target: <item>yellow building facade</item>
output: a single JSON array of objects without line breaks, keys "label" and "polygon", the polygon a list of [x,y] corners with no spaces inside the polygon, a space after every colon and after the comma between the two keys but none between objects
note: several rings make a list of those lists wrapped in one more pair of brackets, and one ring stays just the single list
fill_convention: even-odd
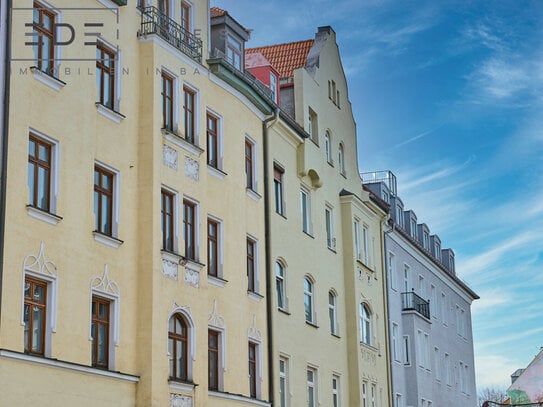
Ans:
[{"label": "yellow building facade", "polygon": [[273,289],[272,322],[274,406],[389,406],[390,397],[384,265],[382,255],[382,235],[387,207],[362,187],[357,164],[356,129],[347,92],[347,85],[334,32],[330,27],[320,27],[314,40],[256,48],[247,52],[263,55],[281,76],[281,113],[275,121],[269,123],[266,138],[269,154],[267,161],[270,237],[270,285]]},{"label": "yellow building facade", "polygon": [[[243,44],[249,33],[227,15],[211,16],[208,1],[154,1],[129,2],[105,0],[19,0],[3,4],[3,17],[12,16],[7,38],[11,45],[8,107],[2,139],[8,140],[2,181],[5,203],[0,331],[0,384],[2,405],[157,406],[268,406],[268,334],[267,329],[262,121],[271,116],[274,105],[232,68],[243,55],[240,50],[228,48],[229,43]],[[224,56],[208,59],[217,43],[210,38],[214,23],[223,35]],[[27,31],[34,32],[35,45],[28,45]]]}]

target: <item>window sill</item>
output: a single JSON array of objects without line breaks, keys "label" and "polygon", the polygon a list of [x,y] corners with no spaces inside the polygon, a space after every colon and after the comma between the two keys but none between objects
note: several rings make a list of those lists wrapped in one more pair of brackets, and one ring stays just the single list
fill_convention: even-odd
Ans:
[{"label": "window sill", "polygon": [[222,288],[228,283],[228,280],[223,279],[217,276],[208,275],[207,278],[208,284],[216,286]]},{"label": "window sill", "polygon": [[206,264],[201,263],[194,259],[192,259],[179,255],[180,259],[180,265],[197,272],[200,272],[201,270],[205,265]]},{"label": "window sill", "polygon": [[66,85],[66,83],[55,77],[41,70],[35,66],[30,67],[30,68],[34,75],[34,79],[44,84],[54,90],[58,92]]},{"label": "window sill", "polygon": [[329,250],[335,254],[337,254],[336,250],[334,250],[336,249],[327,245],[328,250]]},{"label": "window sill", "polygon": [[331,336],[337,338],[337,339],[341,339],[341,335],[340,337],[337,333],[331,333]]},{"label": "window sill", "polygon": [[246,188],[246,192],[248,196],[256,202],[257,202],[263,197],[251,188]]},{"label": "window sill", "polygon": [[359,342],[359,343],[361,347],[363,347],[375,353],[377,353],[380,351],[377,348],[370,344],[368,344],[362,341]]},{"label": "window sill", "polygon": [[172,378],[170,377],[168,381],[170,389],[170,390],[174,390],[189,393],[193,393],[197,384],[194,383],[189,381],[185,381],[178,379]]},{"label": "window sill", "polygon": [[277,310],[282,313],[289,316],[291,315],[291,313],[287,311],[289,310],[283,309],[278,307]]},{"label": "window sill", "polygon": [[264,297],[258,293],[253,291],[248,290],[247,293],[248,298],[257,302],[260,302]]},{"label": "window sill", "polygon": [[333,160],[331,161],[327,161],[327,164],[333,168],[334,166]]},{"label": "window sill", "polygon": [[120,124],[123,119],[125,119],[126,116],[116,111],[115,111],[99,102],[95,103],[98,113],[112,121],[116,123],[116,124]]},{"label": "window sill", "polygon": [[217,178],[222,180],[223,179],[226,177],[227,173],[223,172],[221,169],[211,166],[208,164],[207,168],[207,172]]},{"label": "window sill", "polygon": [[286,220],[287,220],[287,217],[282,213],[276,211],[275,213],[281,217],[282,218]]},{"label": "window sill", "polygon": [[307,232],[303,230],[302,229],[303,234],[304,234],[309,237],[313,239],[314,239],[314,236],[308,232]]},{"label": "window sill", "polygon": [[241,403],[246,404],[262,407],[271,407],[271,403],[258,399],[249,397],[242,395],[238,394],[234,394],[226,392],[213,390],[209,390],[208,394],[212,397],[241,402]]},{"label": "window sill", "polygon": [[114,237],[103,234],[97,231],[93,231],[94,238],[96,241],[105,245],[116,249],[119,248],[122,243],[124,243],[123,241]]},{"label": "window sill", "polygon": [[56,225],[59,221],[63,219],[62,217],[56,215],[46,211],[42,210],[31,205],[26,205],[28,215],[34,218],[42,221],[52,225]]},{"label": "window sill", "polygon": [[340,171],[340,175],[344,177],[346,180],[347,178],[347,176],[345,171],[341,172]]},{"label": "window sill", "polygon": [[308,325],[316,329],[320,328],[319,327],[318,325],[313,322],[307,321],[305,321],[306,325]]},{"label": "window sill", "polygon": [[187,152],[195,156],[199,157],[205,151],[198,146],[187,141],[183,138],[177,134],[169,131],[163,128],[161,131],[164,138],[173,144],[181,148]]}]

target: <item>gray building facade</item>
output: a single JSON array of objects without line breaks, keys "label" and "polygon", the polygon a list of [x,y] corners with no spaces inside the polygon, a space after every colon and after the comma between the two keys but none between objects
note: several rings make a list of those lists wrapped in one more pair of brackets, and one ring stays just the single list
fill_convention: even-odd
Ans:
[{"label": "gray building facade", "polygon": [[479,297],[456,275],[453,249],[442,249],[439,236],[431,234],[429,227],[418,219],[414,211],[405,209],[397,191],[396,178],[391,171],[378,172],[362,174],[364,186],[388,204],[390,217],[385,234],[385,258],[386,262],[391,362],[392,392],[395,407],[475,407],[477,402],[470,304]]}]

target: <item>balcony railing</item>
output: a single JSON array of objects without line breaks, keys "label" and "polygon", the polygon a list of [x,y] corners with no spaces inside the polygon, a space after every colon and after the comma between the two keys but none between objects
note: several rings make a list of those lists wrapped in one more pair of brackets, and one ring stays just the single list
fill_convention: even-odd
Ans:
[{"label": "balcony railing", "polygon": [[402,295],[402,302],[403,310],[413,310],[417,312],[426,318],[430,320],[430,311],[429,302],[420,297],[413,292],[403,292]]},{"label": "balcony railing", "polygon": [[167,42],[187,55],[198,62],[202,62],[202,41],[189,31],[163,13],[155,7],[152,6],[141,9],[141,35],[155,34],[162,38]]}]

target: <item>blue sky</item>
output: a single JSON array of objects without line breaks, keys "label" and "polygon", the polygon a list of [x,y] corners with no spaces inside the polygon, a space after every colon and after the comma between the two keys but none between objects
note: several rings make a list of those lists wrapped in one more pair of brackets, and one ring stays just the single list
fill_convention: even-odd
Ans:
[{"label": "blue sky", "polygon": [[432,232],[440,235],[444,247],[452,247],[456,253],[457,273],[482,297],[472,307],[477,383],[478,388],[493,386],[508,387],[511,372],[527,365],[543,345],[543,26],[543,1],[510,1],[284,0],[257,2],[246,0],[212,0],[212,5],[226,9],[246,27],[254,29],[249,47],[313,38],[317,26],[330,25],[335,29],[349,85],[349,94],[358,130],[358,158],[361,171],[391,169],[398,177],[398,191],[406,207],[415,210],[419,220],[428,224]]}]

